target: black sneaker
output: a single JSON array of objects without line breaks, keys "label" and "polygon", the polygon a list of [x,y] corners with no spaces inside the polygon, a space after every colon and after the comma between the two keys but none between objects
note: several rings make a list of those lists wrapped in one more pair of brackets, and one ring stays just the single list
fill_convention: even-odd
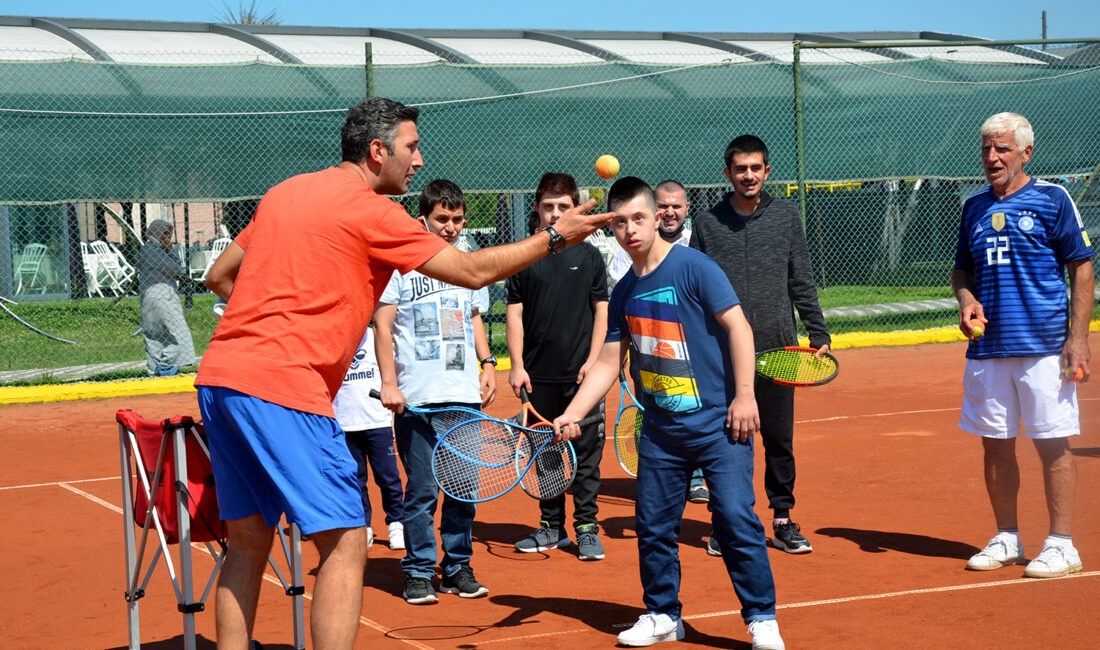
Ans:
[{"label": "black sneaker", "polygon": [[432,584],[430,579],[407,575],[405,576],[405,586],[403,594],[404,599],[410,604],[419,605],[433,604],[438,602],[438,598]]},{"label": "black sneaker", "polygon": [[712,531],[707,543],[706,550],[708,555],[713,556],[720,557],[723,555],[722,550],[717,540]]},{"label": "black sneaker", "polygon": [[808,540],[801,534],[799,525],[792,521],[786,523],[780,524],[773,526],[774,537],[773,538],[773,546],[788,553],[795,554],[810,553],[813,549]]},{"label": "black sneaker", "polygon": [[445,593],[456,594],[463,598],[477,598],[486,596],[490,591],[484,586],[478,583],[474,576],[472,568],[468,565],[464,565],[456,572],[451,576],[444,575],[441,581],[440,591]]},{"label": "black sneaker", "polygon": [[578,551],[579,559],[586,561],[601,560],[605,558],[605,551],[598,535],[598,526],[595,524],[583,524],[576,527]]}]

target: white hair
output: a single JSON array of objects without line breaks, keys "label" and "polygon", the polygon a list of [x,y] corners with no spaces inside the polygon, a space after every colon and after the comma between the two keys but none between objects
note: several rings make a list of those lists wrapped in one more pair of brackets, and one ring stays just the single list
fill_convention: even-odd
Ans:
[{"label": "white hair", "polygon": [[1029,121],[1021,114],[1010,112],[1003,112],[991,116],[981,125],[980,133],[982,137],[1014,133],[1015,142],[1019,148],[1023,149],[1034,144],[1034,131]]}]

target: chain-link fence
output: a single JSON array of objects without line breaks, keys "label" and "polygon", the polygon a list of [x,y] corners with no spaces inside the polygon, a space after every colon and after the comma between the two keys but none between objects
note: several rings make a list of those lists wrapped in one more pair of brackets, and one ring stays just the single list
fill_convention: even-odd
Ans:
[{"label": "chain-link fence", "polygon": [[[144,355],[134,256],[149,221],[163,218],[175,224],[178,253],[193,279],[179,288],[199,355],[216,323],[201,277],[214,257],[215,244],[240,232],[266,188],[286,177],[339,162],[339,131],[347,107],[371,92],[421,106],[423,167],[403,203],[415,212],[416,190],[432,178],[449,177],[467,190],[469,232],[480,247],[525,237],[534,186],[545,171],[569,172],[598,199],[608,185],[592,169],[599,154],[614,153],[626,173],[650,180],[678,179],[688,187],[693,213],[723,199],[722,152],[733,136],[752,132],[767,141],[771,155],[770,194],[800,202],[823,307],[832,332],[919,329],[953,324],[956,314],[947,284],[962,200],[983,184],[977,128],[992,113],[1009,110],[1029,116],[1036,129],[1036,148],[1028,173],[1063,184],[1077,202],[1087,228],[1100,225],[1100,191],[1093,186],[1100,164],[1100,57],[1070,54],[1096,50],[1060,42],[1049,51],[1008,42],[922,44],[780,44],[765,57],[700,55],[693,64],[589,63],[550,59],[539,65],[373,62],[298,65],[259,60],[210,65],[208,52],[188,65],[104,63],[71,58],[28,61],[22,52],[0,49],[0,297],[10,300],[0,318],[1,372],[121,361],[141,366]],[[493,345],[503,352],[503,328],[496,328]]]}]

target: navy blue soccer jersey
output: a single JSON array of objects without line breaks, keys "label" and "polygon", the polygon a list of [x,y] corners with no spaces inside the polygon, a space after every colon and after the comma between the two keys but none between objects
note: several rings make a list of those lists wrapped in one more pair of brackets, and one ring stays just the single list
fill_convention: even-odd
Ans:
[{"label": "navy blue soccer jersey", "polygon": [[988,186],[967,199],[963,207],[954,267],[972,275],[975,297],[983,306],[988,323],[985,336],[970,342],[966,357],[976,359],[1060,354],[1067,334],[1069,301],[1065,272],[1066,263],[1092,258],[1093,250],[1079,213],[1067,191],[1059,185],[1033,178],[1022,189],[999,200]]}]

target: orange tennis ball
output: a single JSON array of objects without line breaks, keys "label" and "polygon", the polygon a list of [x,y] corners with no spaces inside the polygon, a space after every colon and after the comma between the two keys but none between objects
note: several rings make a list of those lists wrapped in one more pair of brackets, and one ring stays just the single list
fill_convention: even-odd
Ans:
[{"label": "orange tennis ball", "polygon": [[619,172],[620,168],[620,164],[617,158],[608,154],[600,156],[597,160],[595,166],[595,170],[599,176],[606,179],[610,179],[616,176]]},{"label": "orange tennis ball", "polygon": [[972,330],[972,338],[977,339],[981,337],[984,333],[984,327],[980,321],[976,319],[971,319],[970,323]]},{"label": "orange tennis ball", "polygon": [[1079,382],[1084,376],[1083,367],[1077,366],[1075,372],[1070,368],[1066,367],[1065,374],[1067,378],[1074,382]]}]

